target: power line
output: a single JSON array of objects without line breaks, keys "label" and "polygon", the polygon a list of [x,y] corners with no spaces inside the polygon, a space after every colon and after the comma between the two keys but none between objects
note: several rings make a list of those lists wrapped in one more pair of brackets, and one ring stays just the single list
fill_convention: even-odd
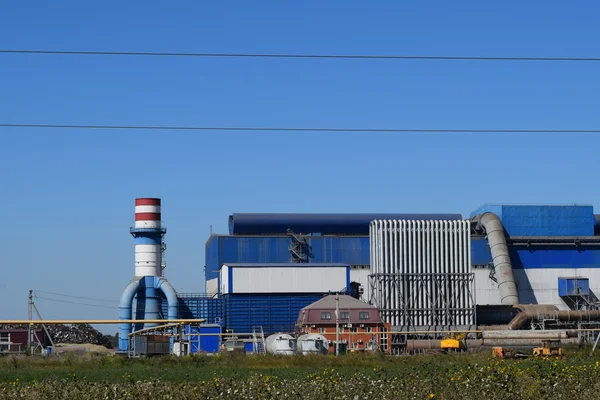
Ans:
[{"label": "power line", "polygon": [[182,131],[260,131],[267,132],[271,131],[292,132],[348,132],[371,133],[600,133],[600,129],[426,129],[392,128],[388,129],[380,128],[351,128],[299,127],[229,127],[187,126],[156,126],[148,125],[144,126],[126,125],[79,125],[57,124],[14,124],[0,123],[0,127],[25,128],[48,129],[79,129],[128,130],[154,130],[165,131],[169,130]]},{"label": "power line", "polygon": [[114,303],[117,301],[113,300],[103,299],[86,297],[76,296],[64,294],[45,291],[39,290],[34,290],[35,293],[42,293],[52,295],[79,299],[96,301],[105,302],[109,302]]},{"label": "power line", "polygon": [[44,297],[40,297],[36,296],[37,299],[41,299],[62,303],[73,304],[77,305],[93,307],[102,308],[115,309],[115,307],[106,306],[83,303],[69,301],[63,300],[53,299]]},{"label": "power line", "polygon": [[177,57],[232,58],[277,58],[300,59],[356,59],[379,60],[428,60],[447,61],[451,60],[458,61],[526,61],[549,62],[563,61],[576,62],[596,62],[600,61],[600,57],[510,57],[488,56],[449,56],[427,55],[422,56],[414,55],[357,55],[311,54],[291,54],[269,53],[188,53],[166,52],[128,52],[106,51],[78,51],[56,50],[16,49],[0,49],[0,53],[9,54],[65,55],[139,56],[162,57]]}]

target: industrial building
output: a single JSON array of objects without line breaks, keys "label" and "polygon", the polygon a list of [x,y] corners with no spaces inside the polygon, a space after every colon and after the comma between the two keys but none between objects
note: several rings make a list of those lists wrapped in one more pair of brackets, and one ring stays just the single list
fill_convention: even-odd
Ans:
[{"label": "industrial building", "polygon": [[[224,235],[211,235],[206,242],[204,271],[206,290],[203,294],[174,294],[161,272],[164,229],[160,224],[160,199],[136,199],[136,225],[130,230],[136,239],[136,274],[121,300],[121,318],[131,318],[132,298],[136,298],[136,318],[146,319],[158,315],[167,318],[201,318],[222,328],[222,332],[268,335],[278,333],[293,333],[300,311],[331,293],[341,293],[378,310],[381,322],[392,330],[390,347],[396,352],[406,349],[409,340],[429,332],[434,339],[439,331],[487,329],[515,330],[532,329],[581,329],[599,325],[600,312],[596,295],[600,290],[600,220],[591,206],[485,205],[466,218],[459,214],[234,214],[229,217],[229,233]],[[125,335],[147,326],[123,326],[121,330]],[[127,347],[127,340],[123,338],[122,347]]]}]

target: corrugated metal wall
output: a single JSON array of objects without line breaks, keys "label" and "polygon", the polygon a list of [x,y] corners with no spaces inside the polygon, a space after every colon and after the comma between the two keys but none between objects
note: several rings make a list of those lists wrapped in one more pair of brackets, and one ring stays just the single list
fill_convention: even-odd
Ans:
[{"label": "corrugated metal wall", "polygon": [[472,213],[471,217],[486,212],[493,212],[500,218],[507,233],[511,236],[594,236],[595,219],[592,206],[550,206],[508,205],[485,205]]},{"label": "corrugated metal wall", "polygon": [[474,275],[471,271],[470,238],[470,221],[374,221],[371,225],[371,291],[372,301],[380,310],[383,320],[402,330],[419,329],[436,329],[469,328],[475,325]]},{"label": "corrugated metal wall", "polygon": [[[219,298],[210,298],[206,296],[194,294],[179,294],[178,296],[179,318],[190,319],[194,319],[201,318],[206,319],[206,323],[213,323],[223,320],[223,301]],[[168,304],[163,294],[163,298],[161,304],[161,309],[164,319],[168,314]]]},{"label": "corrugated metal wall", "polygon": [[252,326],[262,326],[266,336],[267,335],[281,332],[294,333],[296,320],[301,309],[309,305],[322,298],[323,294],[281,295],[274,295],[227,295],[223,297],[224,304],[225,324],[227,328],[239,333],[252,333]]},{"label": "corrugated metal wall", "polygon": [[[289,237],[283,236],[266,237],[232,236],[219,236],[213,235],[206,244],[206,280],[217,278],[219,267],[224,264],[241,263],[289,263],[291,258],[289,248],[291,242]],[[309,263],[341,263],[351,265],[369,265],[369,237],[334,237],[322,236],[320,237],[310,237],[308,241],[312,255],[309,259]]]}]

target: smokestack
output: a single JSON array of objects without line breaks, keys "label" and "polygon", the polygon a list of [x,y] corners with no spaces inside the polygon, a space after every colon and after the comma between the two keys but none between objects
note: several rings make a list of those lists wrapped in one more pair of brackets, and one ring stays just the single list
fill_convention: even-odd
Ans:
[{"label": "smokestack", "polygon": [[[161,291],[165,294],[168,304],[168,319],[178,319],[178,299],[175,291],[162,275],[163,270],[162,253],[164,249],[163,237],[166,233],[166,228],[162,227],[161,218],[161,198],[136,198],[135,203],[135,221],[134,226],[130,228],[130,233],[135,239],[135,249],[134,278],[125,289],[121,297],[119,319],[124,320],[131,320],[133,315],[132,305],[134,297],[136,298],[136,306],[135,319],[142,320],[154,320],[161,319]],[[121,323],[119,333],[119,351],[128,351],[128,336],[132,331],[132,325],[128,323]],[[145,323],[134,326],[136,331],[141,329],[148,328],[158,325],[157,323]]]}]

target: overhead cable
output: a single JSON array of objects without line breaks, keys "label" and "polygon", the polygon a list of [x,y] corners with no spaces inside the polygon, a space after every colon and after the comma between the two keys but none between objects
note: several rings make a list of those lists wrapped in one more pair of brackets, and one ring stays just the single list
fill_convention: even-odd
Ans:
[{"label": "overhead cable", "polygon": [[37,299],[41,299],[55,302],[71,304],[83,306],[102,308],[115,309],[115,307],[100,305],[91,304],[75,302],[63,300],[59,300],[50,298],[36,296]]},{"label": "overhead cable", "polygon": [[85,300],[89,300],[103,302],[109,302],[114,303],[118,301],[114,300],[113,300],[94,298],[77,296],[46,291],[40,290],[32,290],[36,293],[41,293],[58,296],[81,299]]},{"label": "overhead cable", "polygon": [[17,128],[58,129],[91,129],[114,130],[151,130],[166,131],[170,130],[177,131],[261,131],[265,132],[274,131],[287,132],[285,131],[298,132],[348,132],[371,133],[600,133],[600,129],[521,129],[517,128],[499,129],[434,129],[412,128],[349,128],[335,127],[331,128],[325,127],[235,127],[203,126],[165,126],[143,125],[81,125],[59,124],[18,124],[0,123],[0,127]]},{"label": "overhead cable", "polygon": [[554,62],[564,61],[569,62],[596,62],[600,61],[600,57],[537,57],[501,56],[461,56],[451,55],[447,56],[441,55],[377,55],[355,54],[295,54],[273,53],[200,53],[178,52],[144,52],[122,51],[96,51],[84,50],[80,51],[62,50],[18,49],[0,49],[0,53],[9,54],[65,55],[89,55],[112,56],[133,56],[156,57],[188,57],[221,58],[267,58],[310,59],[354,59],[377,60],[423,60],[446,61],[521,61]]}]

